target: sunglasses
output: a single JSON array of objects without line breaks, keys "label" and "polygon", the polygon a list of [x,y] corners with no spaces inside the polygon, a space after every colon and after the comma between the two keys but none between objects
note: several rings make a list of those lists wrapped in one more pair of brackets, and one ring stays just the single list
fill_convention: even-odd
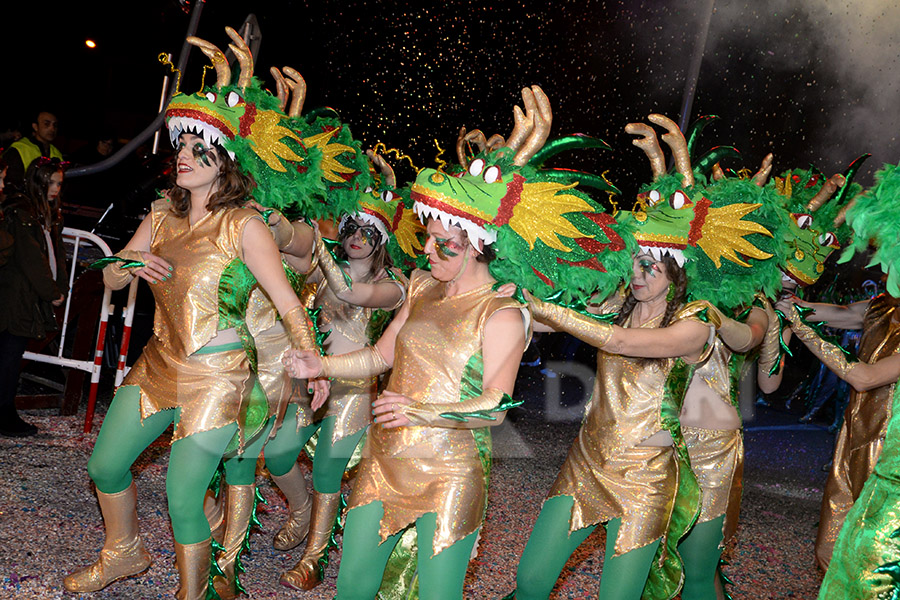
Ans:
[{"label": "sunglasses", "polygon": [[373,247],[380,245],[382,238],[382,233],[373,225],[365,225],[361,226],[352,220],[348,219],[341,227],[339,234],[342,239],[348,239],[359,231],[364,242],[370,243]]}]

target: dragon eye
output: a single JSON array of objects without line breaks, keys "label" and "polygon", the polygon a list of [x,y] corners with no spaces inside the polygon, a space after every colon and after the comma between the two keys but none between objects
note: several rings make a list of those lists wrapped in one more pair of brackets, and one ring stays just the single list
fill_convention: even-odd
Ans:
[{"label": "dragon eye", "polygon": [[485,165],[485,161],[479,158],[473,161],[469,166],[468,173],[473,176],[479,176],[484,169]]},{"label": "dragon eye", "polygon": [[233,107],[237,105],[241,99],[240,95],[234,91],[230,91],[226,97],[226,103],[228,107]]},{"label": "dragon eye", "polygon": [[386,190],[381,193],[381,197],[382,201],[386,202],[390,202],[394,200],[395,197],[394,193],[389,190]]},{"label": "dragon eye", "polygon": [[796,221],[799,228],[804,230],[809,229],[812,225],[813,218],[808,214],[803,213],[794,215]]},{"label": "dragon eye", "polygon": [[671,207],[677,210],[682,208],[690,204],[690,200],[687,197],[683,192],[679,190],[674,193],[670,198],[669,202]]},{"label": "dragon eye", "polygon": [[649,204],[652,206],[656,205],[661,199],[661,195],[658,190],[651,190],[649,194]]},{"label": "dragon eye", "polygon": [[836,238],[834,234],[830,232],[826,232],[818,237],[818,243],[822,246],[831,246],[836,244]]},{"label": "dragon eye", "polygon": [[206,97],[209,102],[214,103],[215,103],[217,99],[217,95],[213,92],[210,91],[205,94]]},{"label": "dragon eye", "polygon": [[499,167],[495,166],[490,166],[485,170],[484,175],[484,179],[486,183],[490,184],[500,180],[501,176],[501,172]]}]

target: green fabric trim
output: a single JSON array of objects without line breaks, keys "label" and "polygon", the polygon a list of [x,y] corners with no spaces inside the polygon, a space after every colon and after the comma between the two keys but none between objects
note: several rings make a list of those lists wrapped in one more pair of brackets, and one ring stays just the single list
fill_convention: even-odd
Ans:
[{"label": "green fabric trim", "polygon": [[441,417],[461,422],[468,422],[468,418],[475,418],[495,421],[496,417],[492,416],[490,413],[502,412],[522,405],[524,400],[517,401],[504,392],[500,403],[496,407],[492,409],[464,412],[460,412],[452,411],[439,414]]},{"label": "green fabric trim", "polygon": [[[460,386],[460,402],[479,396],[483,393],[483,354],[480,350],[470,357],[463,371]],[[488,489],[492,460],[492,440],[489,427],[471,429],[483,470],[485,490]]]},{"label": "green fabric trim", "polygon": [[289,283],[296,294],[299,296],[302,292],[306,284],[308,278],[308,274],[298,272],[284,260],[282,260],[282,264],[284,271]]},{"label": "green fabric trim", "polygon": [[840,345],[840,341],[834,336],[827,334],[823,331],[824,322],[812,322],[806,319],[810,314],[815,312],[815,309],[804,307],[799,305],[795,305],[801,323],[813,330],[821,339],[839,348],[848,362],[853,363],[860,362],[855,353],[847,349]]},{"label": "green fabric trim", "polygon": [[119,262],[124,263],[118,266],[122,269],[140,268],[146,266],[143,262],[135,260],[131,260],[115,256],[108,256],[100,259],[90,264],[88,268],[95,270],[102,270],[105,266]]},{"label": "green fabric trim", "polygon": [[379,600],[414,600],[419,598],[417,555],[418,557],[417,534],[416,526],[412,526],[406,529],[402,534],[387,563],[382,580],[382,585],[376,597]]},{"label": "green fabric trim", "polygon": [[660,418],[662,427],[671,434],[676,457],[679,465],[679,476],[678,489],[664,544],[660,544],[650,570],[642,598],[650,600],[674,599],[680,588],[683,580],[683,564],[677,548],[679,542],[695,523],[700,511],[701,492],[695,476],[690,467],[690,459],[682,433],[679,417],[688,385],[696,369],[696,365],[686,363],[683,359],[678,358],[669,372],[665,385],[661,406]]},{"label": "green fabric trim", "polygon": [[202,355],[213,354],[221,352],[236,350],[244,348],[242,342],[238,341],[219,345],[202,347],[195,352],[194,355]]},{"label": "green fabric trim", "polygon": [[352,289],[352,279],[348,273],[342,268],[350,264],[347,260],[338,258],[336,251],[336,248],[340,246],[342,242],[323,237],[322,240],[324,248],[328,251],[335,263],[339,268],[343,277],[344,281],[348,288]]},{"label": "green fabric trim", "polygon": [[239,259],[235,258],[225,267],[219,280],[218,293],[218,309],[219,317],[218,330],[233,328],[237,331],[238,335],[250,361],[251,369],[255,372],[257,368],[257,359],[255,343],[247,327],[245,319],[252,290],[258,282],[244,262]]}]

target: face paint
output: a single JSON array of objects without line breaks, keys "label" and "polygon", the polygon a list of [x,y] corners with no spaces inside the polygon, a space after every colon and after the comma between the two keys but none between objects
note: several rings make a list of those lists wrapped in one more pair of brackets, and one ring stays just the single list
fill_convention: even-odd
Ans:
[{"label": "face paint", "polygon": [[358,231],[362,237],[363,243],[370,243],[373,247],[377,247],[381,243],[382,235],[375,226],[371,225],[361,226],[353,220],[347,220],[339,232],[342,239],[347,239],[354,235]]},{"label": "face paint", "polygon": [[198,142],[193,145],[192,152],[194,158],[198,163],[207,167],[211,167],[211,160],[215,161],[215,156],[211,154],[212,149],[203,145],[202,143]]},{"label": "face paint", "polygon": [[655,278],[657,274],[661,272],[656,263],[656,262],[651,259],[647,258],[639,258],[638,263],[639,267],[642,272]]},{"label": "face paint", "polygon": [[435,247],[439,258],[446,260],[449,258],[458,256],[460,251],[463,249],[451,239],[444,239],[435,237]]}]

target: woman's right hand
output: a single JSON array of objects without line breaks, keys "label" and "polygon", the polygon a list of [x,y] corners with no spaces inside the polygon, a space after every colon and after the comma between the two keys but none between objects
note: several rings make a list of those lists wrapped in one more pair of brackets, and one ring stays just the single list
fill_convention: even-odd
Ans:
[{"label": "woman's right hand", "polygon": [[319,356],[315,352],[308,350],[292,350],[286,351],[282,358],[282,362],[291,377],[297,379],[313,379],[318,378],[322,370],[322,362]]},{"label": "woman's right hand", "polygon": [[140,251],[141,259],[145,266],[132,271],[133,274],[146,280],[152,284],[162,282],[172,277],[174,268],[170,263],[160,257],[148,252]]}]

